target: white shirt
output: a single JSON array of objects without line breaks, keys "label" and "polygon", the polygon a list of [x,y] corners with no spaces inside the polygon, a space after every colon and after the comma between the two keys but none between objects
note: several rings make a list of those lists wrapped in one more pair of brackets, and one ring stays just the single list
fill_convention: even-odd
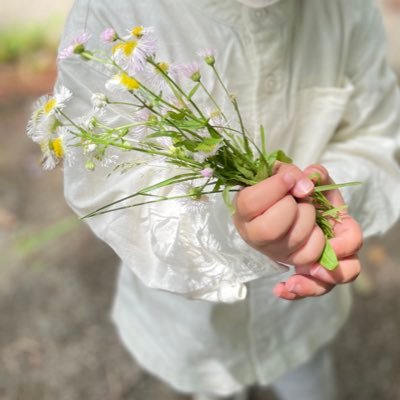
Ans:
[{"label": "white shirt", "polygon": [[[135,25],[154,26],[160,38],[160,54],[168,61],[192,61],[197,50],[207,47],[217,47],[217,63],[228,86],[237,95],[248,126],[256,133],[260,123],[266,127],[269,149],[283,148],[300,168],[317,161],[326,164],[336,182],[362,180],[364,185],[344,191],[351,212],[361,224],[367,236],[385,231],[399,216],[400,172],[393,154],[399,146],[400,119],[400,97],[394,76],[384,61],[384,40],[379,13],[370,0],[283,0],[264,8],[253,8],[232,0],[157,0],[135,1],[77,0],[68,21],[60,48],[64,48],[77,33],[87,29],[97,37],[108,25],[123,30]],[[112,315],[126,346],[143,366],[178,389],[185,391],[210,391],[224,396],[247,384],[268,384],[289,369],[305,361],[318,348],[333,338],[345,320],[350,308],[349,287],[343,286],[320,298],[289,302],[274,298],[271,291],[274,284],[286,277],[286,269],[247,246],[240,238],[221,199],[216,198],[194,211],[178,202],[167,202],[107,214],[87,220],[94,232],[114,249],[123,262]],[[125,175],[113,174],[108,178],[109,169],[99,168],[93,173],[85,171],[82,161],[78,159],[72,167],[65,166],[65,196],[72,207],[80,216],[170,175],[173,171],[157,171],[148,166],[137,167]],[[75,117],[89,110],[91,92],[105,92],[106,71],[76,59],[61,62],[58,83],[67,86],[75,96],[66,113]],[[106,46],[93,38],[91,45],[98,48]],[[213,84],[214,95],[220,95]]]}]

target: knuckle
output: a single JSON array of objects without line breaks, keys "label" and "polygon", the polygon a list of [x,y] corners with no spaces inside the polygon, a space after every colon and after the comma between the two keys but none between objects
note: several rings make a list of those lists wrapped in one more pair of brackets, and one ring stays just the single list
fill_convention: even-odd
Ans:
[{"label": "knuckle", "polygon": [[289,194],[277,203],[277,208],[272,208],[249,223],[251,226],[248,231],[249,240],[254,244],[258,246],[264,246],[278,242],[284,238],[288,233],[296,218],[297,212],[297,203]]},{"label": "knuckle", "polygon": [[282,163],[281,161],[281,163],[277,165],[277,167],[275,171],[276,174],[283,174],[290,173],[296,175],[303,172],[298,168],[298,167],[293,164]]},{"label": "knuckle", "polygon": [[254,211],[253,208],[255,208],[251,205],[254,203],[253,198],[252,192],[250,188],[246,188],[239,192],[237,196],[236,201],[236,213],[241,217],[244,219],[249,219],[252,215]]}]

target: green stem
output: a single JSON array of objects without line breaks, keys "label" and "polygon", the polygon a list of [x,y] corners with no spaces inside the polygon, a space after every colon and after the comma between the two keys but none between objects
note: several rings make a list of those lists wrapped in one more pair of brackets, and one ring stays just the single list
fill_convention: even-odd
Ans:
[{"label": "green stem", "polygon": [[207,95],[213,103],[217,109],[220,114],[222,115],[226,122],[227,121],[228,123],[228,119],[227,118],[218,104],[215,99],[200,79],[199,83],[202,88]]},{"label": "green stem", "polygon": [[[114,205],[118,204],[122,202],[141,195],[146,195],[148,191],[153,190],[157,188],[157,184],[141,190],[130,195],[126,196],[106,205],[99,208],[83,217],[81,218],[84,219],[96,215],[100,212]],[[193,174],[182,175],[174,180],[174,178],[170,178],[170,179],[166,181],[171,181],[168,183],[163,185],[162,187],[167,187],[173,184],[185,182],[195,179],[200,177],[200,175],[196,173],[191,173]],[[112,211],[110,210],[105,212]]]},{"label": "green stem", "polygon": [[[94,212],[82,218],[88,218],[99,215],[105,214],[110,212],[117,211],[144,205],[166,201],[181,199],[188,198],[193,198],[193,194],[186,194],[188,195],[183,195],[167,197],[155,200],[137,203],[131,205],[110,209],[112,210],[107,210],[99,212]],[[222,191],[224,190],[220,190],[216,191],[212,191],[204,192],[200,193],[201,196],[211,194],[216,194],[224,192]],[[232,189],[228,191],[231,192],[237,192],[241,190],[239,189]]]},{"label": "green stem", "polygon": [[165,71],[160,68],[156,62],[155,62],[150,58],[146,60],[157,69],[167,81],[171,83],[184,97],[196,110],[202,118],[206,118],[202,112],[195,102],[185,93],[182,89]]},{"label": "green stem", "polygon": [[246,152],[250,154],[252,154],[249,144],[248,138],[247,136],[242,117],[237,101],[237,99],[230,94],[221,77],[218,71],[215,66],[216,65],[212,65],[212,68],[220,84],[223,88],[226,94],[233,105],[234,109],[237,114],[242,131],[241,133],[242,133],[244,139]]}]

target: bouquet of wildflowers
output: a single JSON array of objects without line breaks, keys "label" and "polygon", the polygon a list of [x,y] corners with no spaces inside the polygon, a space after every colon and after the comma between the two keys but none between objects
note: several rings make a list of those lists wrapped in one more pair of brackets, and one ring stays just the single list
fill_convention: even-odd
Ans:
[{"label": "bouquet of wildflowers", "polygon": [[[40,98],[28,125],[28,135],[40,145],[43,155],[43,169],[52,169],[62,160],[67,163],[74,162],[71,147],[79,147],[85,156],[88,173],[96,168],[98,163],[111,164],[109,154],[111,149],[132,153],[132,162],[119,164],[114,160],[113,170],[125,170],[138,164],[138,154],[142,155],[140,162],[159,161],[179,168],[180,173],[104,206],[88,214],[86,218],[131,207],[174,199],[185,198],[197,201],[210,194],[221,194],[230,210],[235,212],[231,200],[231,192],[239,191],[243,187],[253,185],[271,176],[276,162],[291,163],[290,158],[281,150],[267,152],[264,129],[260,127],[260,145],[256,144],[245,126],[236,96],[232,94],[226,86],[218,70],[215,52],[209,49],[197,53],[203,62],[203,68],[196,61],[186,64],[170,64],[156,58],[157,45],[153,28],[138,26],[121,36],[112,28],[105,29],[100,38],[111,47],[109,53],[88,49],[89,33],[83,33],[59,54],[59,58],[80,57],[84,62],[99,63],[105,66],[111,75],[105,87],[116,95],[114,99],[101,93],[92,93],[93,111],[75,121],[65,113],[65,105],[73,95],[67,88],[61,87],[53,95]],[[339,220],[341,209],[333,207],[323,194],[324,191],[352,184],[348,183],[339,185],[316,186],[311,198],[317,210],[317,224],[322,228],[327,240],[320,262],[328,269],[334,269],[339,264],[328,240],[334,236],[330,220]],[[235,119],[230,119],[226,110],[221,108],[206,86],[203,79],[204,67],[212,72],[222,91],[229,101]],[[110,112],[110,107],[130,107],[130,121],[120,126],[112,126],[103,117],[106,112]],[[191,189],[182,195],[160,196],[158,189],[190,182]],[[200,91],[208,100],[207,105],[201,104],[197,99]],[[122,101],[118,91],[130,97]]]}]

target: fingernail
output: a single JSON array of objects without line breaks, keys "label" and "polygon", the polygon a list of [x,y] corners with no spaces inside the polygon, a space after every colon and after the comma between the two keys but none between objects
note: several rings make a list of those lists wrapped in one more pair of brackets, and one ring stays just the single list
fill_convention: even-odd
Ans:
[{"label": "fingernail", "polygon": [[289,186],[293,186],[295,184],[296,180],[294,176],[290,173],[285,173],[282,178]]},{"label": "fingernail", "polygon": [[310,179],[304,178],[297,182],[294,189],[300,194],[307,194],[311,192],[313,190],[314,186],[313,182]]},{"label": "fingernail", "polygon": [[290,292],[296,294],[301,294],[301,292],[302,288],[300,284],[296,283],[289,283],[286,285],[286,289]]}]

